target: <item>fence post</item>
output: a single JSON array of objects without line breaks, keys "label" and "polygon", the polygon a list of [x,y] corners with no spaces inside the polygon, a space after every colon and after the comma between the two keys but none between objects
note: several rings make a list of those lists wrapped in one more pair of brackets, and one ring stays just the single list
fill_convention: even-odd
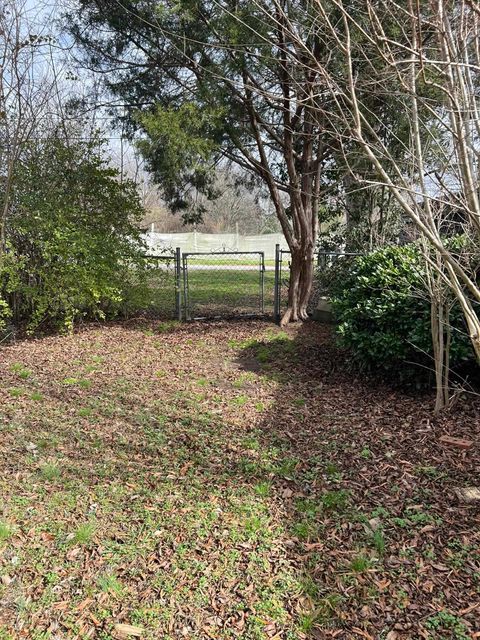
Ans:
[{"label": "fence post", "polygon": [[181,293],[181,251],[180,247],[177,247],[175,253],[175,296],[176,314],[178,321],[182,321]]},{"label": "fence post", "polygon": [[280,323],[280,244],[275,244],[275,271],[274,294],[274,319],[276,323]]},{"label": "fence post", "polygon": [[323,251],[319,251],[318,254],[317,265],[319,268],[326,269],[328,260],[328,256],[327,252]]},{"label": "fence post", "polygon": [[261,314],[264,315],[265,311],[265,304],[264,300],[265,298],[264,294],[265,286],[265,265],[264,252],[260,252],[260,278],[261,300]]},{"label": "fence post", "polygon": [[184,317],[187,322],[191,320],[190,315],[190,311],[189,307],[190,303],[189,301],[188,280],[188,252],[186,255],[185,252],[182,256],[183,280],[183,289],[184,311]]}]

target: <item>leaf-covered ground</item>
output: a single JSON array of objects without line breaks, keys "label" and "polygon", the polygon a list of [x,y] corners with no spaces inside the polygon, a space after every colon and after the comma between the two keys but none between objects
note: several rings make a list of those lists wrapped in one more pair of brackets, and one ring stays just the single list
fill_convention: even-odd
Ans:
[{"label": "leaf-covered ground", "polygon": [[[433,421],[430,397],[412,397],[355,378],[326,328],[312,323],[283,332],[266,322],[218,323],[186,325],[168,324],[91,326],[74,335],[21,342],[1,349],[0,430],[0,639],[116,638],[122,623],[141,629],[143,639],[247,639],[358,638],[394,640],[480,637],[480,518],[478,506],[458,503],[454,488],[479,485],[479,408],[474,404]],[[475,445],[467,451],[442,445],[438,438],[445,434],[472,439]]]}]

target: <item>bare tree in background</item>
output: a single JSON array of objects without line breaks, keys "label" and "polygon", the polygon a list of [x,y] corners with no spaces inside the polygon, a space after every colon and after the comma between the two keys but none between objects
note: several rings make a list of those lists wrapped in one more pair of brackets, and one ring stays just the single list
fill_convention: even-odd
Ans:
[{"label": "bare tree in background", "polygon": [[[336,105],[328,115],[333,134],[342,144],[346,165],[354,144],[372,165],[375,174],[363,184],[385,186],[429,247],[424,251],[432,296],[432,328],[437,377],[437,411],[448,404],[448,310],[441,289],[445,284],[461,307],[476,356],[480,361],[480,290],[477,278],[480,236],[479,172],[480,96],[480,10],[474,1],[447,2],[443,0],[394,2],[366,0],[363,4],[339,0],[314,0],[319,20],[326,29],[325,36],[332,44],[331,56],[322,58],[313,56],[291,29],[288,35],[303,52],[309,66],[320,73]],[[399,113],[408,114],[408,127],[400,143],[404,145],[403,160],[399,161],[382,139],[375,124],[379,117],[369,109],[369,97],[374,92],[393,100]],[[451,232],[446,229],[445,210],[457,217],[456,236],[461,229],[462,241],[453,245]],[[359,68],[370,69],[370,74],[359,73]]]},{"label": "bare tree in background", "polygon": [[38,135],[43,119],[50,117],[51,113],[47,107],[55,93],[55,79],[50,71],[48,76],[44,67],[43,48],[50,45],[50,37],[38,33],[38,25],[31,25],[29,9],[26,0],[5,0],[0,7],[0,180],[2,186],[0,200],[0,258],[6,249],[6,233],[9,211],[12,204],[12,197],[15,169],[25,144],[30,140],[35,131]]}]

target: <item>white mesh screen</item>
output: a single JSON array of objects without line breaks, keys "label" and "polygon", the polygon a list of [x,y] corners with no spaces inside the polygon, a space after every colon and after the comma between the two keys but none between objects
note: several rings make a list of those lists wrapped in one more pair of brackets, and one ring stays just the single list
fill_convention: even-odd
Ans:
[{"label": "white mesh screen", "polygon": [[263,251],[266,259],[273,259],[275,255],[275,245],[279,244],[282,249],[289,249],[282,233],[249,236],[245,236],[234,234],[207,234],[198,232],[180,233],[166,233],[148,232],[143,235],[149,248],[149,253],[154,254],[164,249],[180,247],[183,253],[188,252],[255,251]]}]

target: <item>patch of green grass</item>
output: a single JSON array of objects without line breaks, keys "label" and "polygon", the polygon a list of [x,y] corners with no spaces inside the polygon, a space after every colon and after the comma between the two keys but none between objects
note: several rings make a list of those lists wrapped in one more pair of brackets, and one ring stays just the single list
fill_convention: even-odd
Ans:
[{"label": "patch of green grass", "polygon": [[92,408],[86,407],[80,407],[77,412],[77,414],[81,417],[89,417],[93,415],[93,411]]},{"label": "patch of green grass", "polygon": [[465,543],[459,539],[453,539],[448,542],[447,549],[447,564],[457,569],[464,567],[466,563],[472,555],[472,554],[476,552],[476,548],[469,544]]},{"label": "patch of green grass", "polygon": [[319,505],[313,500],[309,499],[300,499],[296,501],[296,507],[299,512],[304,514],[309,517],[315,517],[318,513],[319,509]]},{"label": "patch of green grass", "polygon": [[306,400],[303,398],[296,398],[293,400],[293,404],[298,407],[304,407],[306,404]]},{"label": "patch of green grass", "polygon": [[252,435],[247,437],[242,441],[242,445],[245,449],[249,450],[258,451],[260,448],[260,444],[259,439]]},{"label": "patch of green grass", "polygon": [[232,339],[228,341],[229,348],[230,347],[234,349],[246,349],[255,345],[257,342],[255,338],[251,338],[244,340],[240,340]]},{"label": "patch of green grass", "polygon": [[350,569],[355,573],[362,573],[368,570],[371,566],[371,560],[365,556],[360,555],[353,558],[350,563]]},{"label": "patch of green grass", "polygon": [[347,507],[349,500],[349,492],[345,490],[331,490],[323,493],[321,497],[321,502],[324,509],[329,510],[337,510],[339,511],[344,509]]},{"label": "patch of green grass", "polygon": [[404,529],[408,529],[414,526],[423,526],[432,524],[439,525],[442,523],[442,519],[434,516],[426,511],[407,509],[402,517],[396,517],[392,518],[392,522],[397,526]]},{"label": "patch of green grass", "polygon": [[99,576],[97,580],[97,584],[101,591],[112,594],[118,597],[122,597],[124,589],[121,583],[115,575],[108,573],[106,573]]},{"label": "patch of green grass", "polygon": [[258,532],[262,531],[265,527],[265,523],[263,518],[257,515],[253,515],[244,521],[244,529],[250,537],[255,537]]},{"label": "patch of green grass", "polygon": [[10,370],[12,373],[16,373],[19,377],[24,379],[25,380],[31,376],[33,372],[20,362],[15,362],[10,366]]},{"label": "patch of green grass", "polygon": [[271,350],[268,346],[262,346],[264,347],[259,347],[256,351],[256,359],[261,363],[266,363],[270,360],[273,359],[273,354]]},{"label": "patch of green grass", "polygon": [[430,478],[435,479],[439,479],[447,475],[436,467],[428,465],[417,465],[414,470],[417,474]]},{"label": "patch of green grass", "polygon": [[13,387],[8,390],[9,393],[12,397],[17,398],[22,396],[25,394],[25,390],[22,388],[17,388]]},{"label": "patch of green grass", "polygon": [[62,380],[62,384],[66,386],[72,386],[78,384],[79,380],[78,378],[74,377],[67,377]]},{"label": "patch of green grass", "polygon": [[253,373],[249,372],[244,372],[246,373],[243,373],[232,383],[234,387],[238,389],[243,388],[250,382],[254,381],[255,380],[255,376]]},{"label": "patch of green grass", "polygon": [[[427,629],[433,633],[433,637],[438,639],[451,638],[455,640],[469,640],[471,637],[467,627],[461,618],[445,610],[446,611],[441,611],[429,617],[424,624]],[[448,635],[443,634],[448,633]]]},{"label": "patch of green grass", "polygon": [[325,474],[330,478],[336,478],[340,476],[340,471],[337,465],[333,462],[328,462],[325,466]]},{"label": "patch of green grass", "polygon": [[54,448],[58,447],[60,440],[58,436],[51,434],[46,437],[40,438],[37,443],[38,448],[43,451]]},{"label": "patch of green grass", "polygon": [[373,530],[371,537],[372,543],[379,556],[382,557],[385,553],[386,544],[384,532],[382,527],[378,527],[374,532]]},{"label": "patch of green grass", "polygon": [[317,622],[318,616],[315,611],[307,614],[301,614],[299,617],[298,625],[301,632],[305,634],[312,632],[316,622]]},{"label": "patch of green grass", "polygon": [[318,598],[320,590],[319,584],[316,582],[310,574],[306,574],[301,578],[300,583],[301,588],[303,593],[308,596],[315,601]]},{"label": "patch of green grass", "polygon": [[336,614],[337,610],[344,600],[343,596],[337,593],[331,593],[319,599],[317,603],[316,611],[318,619],[320,619],[325,622],[333,618]]},{"label": "patch of green grass", "polygon": [[42,401],[44,397],[42,393],[38,392],[33,392],[30,397],[31,397],[32,400],[37,401]]},{"label": "patch of green grass", "polygon": [[271,483],[269,482],[263,482],[256,485],[255,484],[254,490],[256,494],[262,497],[266,497],[270,495],[271,491]]},{"label": "patch of green grass", "polygon": [[280,476],[282,476],[287,478],[292,477],[295,473],[296,469],[300,462],[298,458],[284,458],[274,469],[275,473]]},{"label": "patch of green grass", "polygon": [[60,476],[60,469],[56,464],[52,463],[47,463],[42,466],[40,471],[43,478],[49,481],[57,480]]},{"label": "patch of green grass", "polygon": [[0,543],[1,543],[7,540],[12,534],[10,527],[6,524],[2,522],[0,522]]},{"label": "patch of green grass", "polygon": [[177,329],[180,325],[181,324],[177,321],[171,320],[173,321],[164,321],[157,324],[156,328],[156,332],[161,334],[165,333],[169,333]]},{"label": "patch of green grass", "polygon": [[305,519],[305,520],[295,523],[292,528],[293,534],[301,540],[306,540],[314,538],[318,536],[318,527],[316,523],[309,519]]},{"label": "patch of green grass", "polygon": [[371,450],[369,448],[365,447],[365,449],[364,447],[360,453],[360,456],[365,459],[367,459],[371,458],[372,454]]},{"label": "patch of green grass", "polygon": [[436,558],[436,553],[434,547],[427,547],[423,552],[423,557],[428,560],[433,562]]},{"label": "patch of green grass", "polygon": [[244,395],[238,395],[232,400],[233,404],[235,404],[239,406],[244,406],[248,401],[248,396]]},{"label": "patch of green grass", "polygon": [[21,363],[12,363],[10,366],[10,371],[13,373],[19,374],[26,370],[28,371],[28,369]]},{"label": "patch of green grass", "polygon": [[255,342],[251,345],[254,351],[254,355],[258,362],[262,364],[266,364],[274,361],[288,358],[290,360],[294,359],[296,348],[295,342],[289,337],[277,336],[269,341],[259,342]]},{"label": "patch of green grass", "polygon": [[90,544],[93,538],[95,531],[95,526],[91,523],[87,523],[79,526],[74,533],[72,539],[72,543],[80,545],[86,545]]},{"label": "patch of green grass", "polygon": [[153,425],[149,425],[144,427],[144,432],[147,439],[149,443],[157,447],[164,446],[167,440],[166,434],[161,430],[160,426]]}]

